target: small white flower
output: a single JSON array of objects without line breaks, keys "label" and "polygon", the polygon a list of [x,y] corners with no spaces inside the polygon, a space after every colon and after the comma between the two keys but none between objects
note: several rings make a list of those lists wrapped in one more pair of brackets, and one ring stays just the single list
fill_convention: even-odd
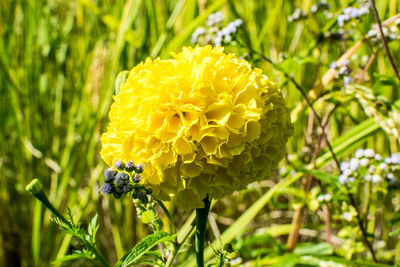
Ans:
[{"label": "small white flower", "polygon": [[350,220],[351,222],[353,217],[352,214],[349,212],[344,212],[342,216],[344,217],[342,218],[350,222]]},{"label": "small white flower", "polygon": [[391,157],[386,157],[384,160],[385,163],[388,164],[392,164],[392,160]]},{"label": "small white flower", "polygon": [[243,23],[244,22],[240,19],[235,19],[237,20],[233,21],[233,24],[237,27],[241,26]]},{"label": "small white flower", "polygon": [[350,62],[349,59],[345,59],[344,61],[343,59],[342,65],[344,66],[348,66]]},{"label": "small white flower", "polygon": [[364,150],[362,149],[357,149],[355,153],[355,157],[357,158],[361,158],[364,157]]},{"label": "small white flower", "polygon": [[376,170],[375,166],[371,165],[370,165],[368,169],[368,173],[373,174],[377,171]]},{"label": "small white flower", "polygon": [[193,32],[191,40],[192,43],[196,43],[199,36],[206,34],[206,29],[203,27],[199,27]]},{"label": "small white flower", "polygon": [[347,177],[351,175],[352,174],[352,170],[348,169],[347,169],[343,171],[343,175],[347,176]]},{"label": "small white flower", "polygon": [[214,39],[214,45],[217,46],[221,46],[222,41],[222,37],[218,36],[217,35]]},{"label": "small white flower", "polygon": [[392,153],[391,158],[392,163],[395,164],[399,164],[400,166],[400,153]]},{"label": "small white flower", "polygon": [[223,14],[221,14],[223,13],[219,11],[213,14],[210,14],[207,19],[207,23],[206,21],[207,26],[211,27],[215,25],[216,24],[221,23],[224,18]]},{"label": "small white flower", "polygon": [[380,175],[376,174],[375,174],[373,175],[372,176],[372,182],[374,183],[378,183],[382,182],[382,177]]},{"label": "small white flower", "polygon": [[355,158],[352,158],[350,161],[349,166],[350,164],[350,169],[354,171],[358,169],[359,167],[359,159]]},{"label": "small white flower", "polygon": [[231,34],[236,32],[237,31],[237,27],[235,26],[234,22],[230,22],[226,27],[230,33]]},{"label": "small white flower", "polygon": [[223,36],[227,36],[231,34],[230,29],[229,30],[228,26],[224,28],[221,30],[222,37]]},{"label": "small white flower", "polygon": [[357,8],[352,7],[348,7],[343,10],[343,14],[350,15],[353,10]]},{"label": "small white flower", "polygon": [[320,195],[317,197],[317,201],[322,202],[325,200],[324,195]]},{"label": "small white flower", "polygon": [[388,169],[388,165],[387,164],[382,162],[382,163],[379,164],[378,168],[384,171],[387,171]]},{"label": "small white flower", "polygon": [[360,165],[365,167],[369,165],[369,159],[366,158],[362,158],[360,161]]},{"label": "small white flower", "polygon": [[368,31],[367,35],[370,37],[374,37],[378,35],[378,31],[376,29],[372,29]]},{"label": "small white flower", "polygon": [[227,35],[229,36],[225,36],[224,41],[224,42],[228,43],[232,41],[232,39],[231,35]]},{"label": "small white flower", "polygon": [[345,76],[343,79],[344,85],[347,85],[351,83],[352,81],[352,77],[348,76]]},{"label": "small white flower", "polygon": [[331,63],[330,66],[331,69],[335,69],[339,67],[338,66],[337,61],[336,63],[335,61]]},{"label": "small white flower", "polygon": [[361,13],[359,9],[355,8],[353,9],[352,9],[349,15],[353,18],[357,18],[361,17],[362,14]]},{"label": "small white flower", "polygon": [[348,181],[347,176],[346,176],[342,174],[343,175],[339,175],[338,179],[341,184],[345,185],[347,182]]},{"label": "small white flower", "polygon": [[360,7],[359,11],[361,15],[365,15],[369,13],[369,9],[368,6],[364,6]]},{"label": "small white flower", "polygon": [[367,149],[364,151],[365,157],[371,158],[374,157],[375,153],[373,149]]},{"label": "small white flower", "polygon": [[340,170],[343,172],[348,169],[350,168],[350,163],[346,161],[342,161],[344,162],[341,162],[340,166]]},{"label": "small white flower", "polygon": [[374,156],[375,160],[380,161],[382,160],[382,156],[379,154],[375,154],[375,158]]},{"label": "small white flower", "polygon": [[390,180],[394,180],[395,178],[393,173],[389,173],[386,175],[386,179],[387,178]]},{"label": "small white flower", "polygon": [[214,14],[210,14],[207,19],[207,23],[206,21],[207,26],[211,27],[212,26],[215,24],[215,16]]},{"label": "small white flower", "polygon": [[347,73],[347,66],[341,66],[339,69],[339,74],[342,74],[340,75]]},{"label": "small white flower", "polygon": [[223,16],[222,12],[219,11],[215,13],[214,16],[214,20],[215,24],[222,22],[224,20],[224,16]]},{"label": "small white flower", "polygon": [[345,22],[349,21],[350,17],[348,14],[343,14],[345,15],[339,15],[337,19],[337,22],[339,27],[343,27]]},{"label": "small white flower", "polygon": [[365,181],[370,182],[372,180],[372,176],[369,174],[365,174],[363,178],[364,178]]}]

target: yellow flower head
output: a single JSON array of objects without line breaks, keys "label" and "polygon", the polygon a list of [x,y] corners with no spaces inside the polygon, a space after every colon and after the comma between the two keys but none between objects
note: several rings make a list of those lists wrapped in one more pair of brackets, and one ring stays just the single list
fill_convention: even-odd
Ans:
[{"label": "yellow flower head", "polygon": [[258,69],[252,69],[247,61],[238,59],[232,54],[225,54],[222,48],[207,47],[188,47],[178,54],[173,54],[173,60],[147,59],[131,70],[126,81],[120,88],[119,94],[115,96],[109,115],[110,122],[106,132],[101,136],[102,148],[100,155],[110,166],[119,159],[126,162],[130,160],[141,163],[145,166],[141,182],[151,187],[155,195],[164,200],[175,197],[183,209],[203,207],[203,200],[208,194],[210,198],[221,198],[235,191],[244,189],[251,182],[265,179],[277,165],[284,155],[286,142],[292,132],[288,109],[285,106],[280,90]]}]

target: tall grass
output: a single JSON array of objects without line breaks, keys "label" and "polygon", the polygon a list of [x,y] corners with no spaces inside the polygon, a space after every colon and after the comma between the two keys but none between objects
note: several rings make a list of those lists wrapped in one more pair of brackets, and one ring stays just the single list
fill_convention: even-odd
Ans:
[{"label": "tall grass", "polygon": [[[322,32],[314,21],[288,22],[287,17],[298,7],[309,10],[314,1],[204,0],[81,0],[75,1],[45,0],[5,0],[0,3],[0,70],[1,109],[0,126],[2,130],[0,166],[1,183],[0,192],[0,214],[4,215],[0,228],[0,266],[12,263],[16,266],[45,266],[79,245],[71,237],[61,234],[55,225],[50,222],[50,214],[23,190],[31,178],[40,178],[51,200],[60,211],[71,208],[77,221],[87,222],[98,211],[101,225],[99,244],[110,261],[114,262],[147,233],[148,229],[136,220],[134,207],[129,199],[118,201],[102,197],[98,191],[105,165],[99,157],[100,135],[105,129],[107,114],[114,91],[114,79],[119,71],[128,69],[148,57],[168,57],[170,52],[179,51],[182,46],[189,45],[191,33],[205,21],[210,13],[220,10],[231,20],[240,17],[244,22],[243,37],[252,48],[271,58],[276,63],[287,57],[293,61],[280,65],[308,90],[318,87],[319,77],[328,70],[329,63],[338,59],[346,50],[348,41],[326,42],[316,48],[316,35]],[[329,128],[329,136],[338,155],[349,155],[355,147],[367,143],[383,154],[400,150],[395,138],[387,138],[376,122],[365,115],[361,106],[354,103],[347,107],[340,106],[334,115]],[[235,205],[239,200],[232,198],[218,202],[215,209],[223,219],[217,220],[221,232],[228,229],[221,237],[223,241],[231,241],[239,229],[243,230],[250,222],[253,228],[271,226],[269,201],[277,201],[271,191],[265,195],[265,184],[236,195],[238,199],[246,199],[241,205]],[[288,147],[291,159],[300,161],[304,155],[302,150],[307,144],[307,125],[310,114],[299,92],[283,75],[268,63],[260,60],[252,62],[274,77],[283,90],[292,113],[295,131]],[[381,18],[387,18],[399,12],[400,3],[392,0],[376,1]],[[368,73],[390,74],[391,70],[383,52],[379,52]],[[384,86],[375,88],[392,103],[399,98],[398,86],[388,83]],[[227,218],[236,218],[257,200],[261,201],[246,213],[249,217],[240,219],[229,229]],[[174,212],[178,224],[190,215],[182,213],[172,202],[168,208]],[[347,5],[347,1],[329,1],[334,15]],[[316,165],[321,166],[332,161],[327,151],[318,157]],[[288,201],[278,206],[283,210],[293,210],[289,203],[294,197],[291,193],[284,193]],[[373,47],[364,44],[359,50],[360,54],[370,55],[375,51]],[[301,177],[301,173],[283,180],[285,188]],[[365,34],[373,21],[371,16],[360,25]],[[315,101],[318,112],[327,114],[325,103]],[[399,42],[390,45],[393,55],[400,54]],[[230,51],[242,54],[245,48],[231,47]],[[288,234],[290,228],[286,228],[280,235]],[[288,220],[282,220],[281,225],[291,224]],[[378,83],[378,77],[370,76]],[[332,89],[331,85],[322,92]],[[357,35],[354,40],[363,38]]]}]

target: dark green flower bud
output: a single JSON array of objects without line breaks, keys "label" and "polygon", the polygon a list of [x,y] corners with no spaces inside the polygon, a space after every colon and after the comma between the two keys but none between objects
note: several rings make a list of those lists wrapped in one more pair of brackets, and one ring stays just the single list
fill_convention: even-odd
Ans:
[{"label": "dark green flower bud", "polygon": [[147,204],[148,202],[148,198],[146,193],[142,192],[138,192],[137,195],[137,199],[139,199],[143,204]]},{"label": "dark green flower bud", "polygon": [[43,187],[39,179],[34,179],[26,186],[26,190],[33,195],[37,195],[43,193]]}]

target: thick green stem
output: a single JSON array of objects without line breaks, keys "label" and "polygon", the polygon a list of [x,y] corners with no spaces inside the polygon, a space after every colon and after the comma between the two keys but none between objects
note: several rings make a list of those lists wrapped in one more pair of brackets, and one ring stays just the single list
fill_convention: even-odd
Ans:
[{"label": "thick green stem", "polygon": [[210,209],[210,203],[211,203],[207,196],[203,201],[204,203],[204,207],[202,208],[197,208],[196,211],[196,252],[197,266],[200,267],[204,267],[204,250],[205,232],[208,218],[208,214]]}]

